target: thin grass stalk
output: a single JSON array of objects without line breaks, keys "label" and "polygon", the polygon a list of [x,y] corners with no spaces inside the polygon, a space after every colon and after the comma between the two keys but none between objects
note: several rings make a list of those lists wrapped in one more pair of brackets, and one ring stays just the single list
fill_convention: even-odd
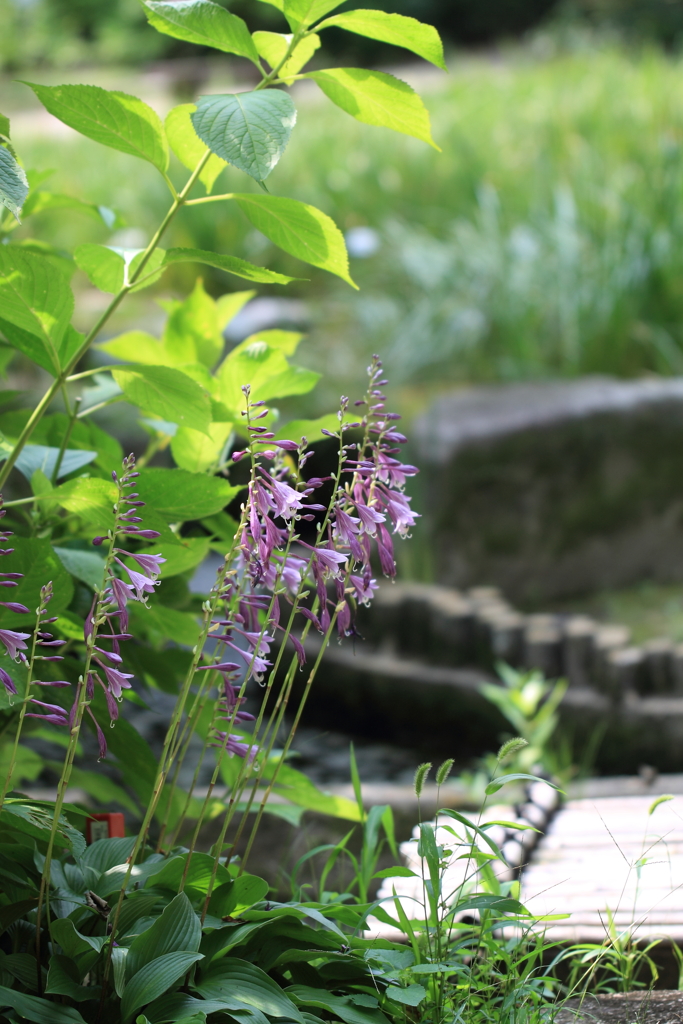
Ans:
[{"label": "thin grass stalk", "polygon": [[24,720],[27,710],[30,697],[30,689],[32,683],[36,648],[43,610],[42,601],[36,613],[36,626],[33,636],[25,689],[21,704],[18,724],[7,773],[0,798],[0,812],[10,788],[15,766]]}]

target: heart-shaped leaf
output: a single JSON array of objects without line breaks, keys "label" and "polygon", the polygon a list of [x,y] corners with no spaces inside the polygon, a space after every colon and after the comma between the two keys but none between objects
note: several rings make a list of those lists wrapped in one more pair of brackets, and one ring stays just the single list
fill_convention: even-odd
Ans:
[{"label": "heart-shaped leaf", "polygon": [[296,121],[296,110],[289,94],[275,89],[200,97],[191,119],[197,134],[212,152],[260,182],[264,181],[276,165],[285,149]]}]

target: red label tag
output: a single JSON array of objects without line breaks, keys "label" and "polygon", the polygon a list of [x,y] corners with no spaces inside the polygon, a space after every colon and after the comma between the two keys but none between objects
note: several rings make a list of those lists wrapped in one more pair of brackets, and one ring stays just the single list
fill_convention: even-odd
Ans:
[{"label": "red label tag", "polygon": [[104,838],[125,837],[124,815],[118,811],[113,813],[97,814],[92,814],[86,823],[86,838],[88,845]]}]

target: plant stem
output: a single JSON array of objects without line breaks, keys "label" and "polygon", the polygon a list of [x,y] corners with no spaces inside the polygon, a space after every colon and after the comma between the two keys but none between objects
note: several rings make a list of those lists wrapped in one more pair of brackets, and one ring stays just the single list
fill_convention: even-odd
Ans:
[{"label": "plant stem", "polygon": [[28,705],[30,688],[32,681],[36,647],[42,614],[42,606],[37,610],[36,625],[32,643],[30,659],[27,674],[27,679],[14,742],[9,766],[0,798],[0,810],[2,809],[6,796],[9,791],[14,771],[23,724]]},{"label": "plant stem", "polygon": [[163,234],[180,209],[186,203],[186,198],[212,153],[207,149],[182,190],[175,198],[140,260],[128,283],[121,288],[101,315],[80,346],[42,397],[20,434],[11,453],[0,470],[0,489],[2,488],[15,464],[18,457],[54,398],[88,350],[93,341],[137,281],[156,248]]},{"label": "plant stem", "polygon": [[[78,417],[78,413],[82,399],[81,397],[77,397],[74,401],[74,405],[69,414],[70,418],[65,432],[62,441],[51,478],[51,482],[53,486],[57,483],[59,473],[65,452],[76,422]],[[68,396],[64,387],[64,396],[65,404],[68,410]]]}]

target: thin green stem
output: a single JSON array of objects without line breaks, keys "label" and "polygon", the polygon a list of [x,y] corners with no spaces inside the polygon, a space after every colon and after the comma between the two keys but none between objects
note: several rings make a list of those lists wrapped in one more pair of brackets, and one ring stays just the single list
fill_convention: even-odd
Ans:
[{"label": "thin green stem", "polygon": [[18,724],[7,773],[0,798],[0,810],[2,809],[7,794],[10,790],[23,725],[28,706],[30,691],[33,675],[36,648],[42,613],[42,604],[38,610],[36,618],[36,626],[33,637],[30,658],[28,667],[26,684],[20,712]]},{"label": "thin green stem", "polygon": [[[74,402],[73,408],[69,411],[69,421],[62,440],[51,478],[51,482],[53,486],[57,483],[63,459],[65,453],[78,416],[78,412],[82,401],[81,397],[77,397]],[[68,410],[68,396],[64,387],[64,398]]]},{"label": "thin green stem", "polygon": [[185,206],[195,206],[214,202],[231,200],[235,197],[235,193],[225,193],[227,194],[213,195],[202,197],[186,201]]},{"label": "thin green stem", "polygon": [[67,383],[70,383],[94,376],[100,373],[113,370],[119,367],[122,364],[110,364],[112,365],[99,366],[95,368],[74,374],[70,375],[66,380]]},{"label": "thin green stem", "polygon": [[182,206],[212,153],[207,149],[183,188],[174,200],[149,244],[128,283],[121,288],[108,305],[76,351],[42,397],[20,434],[11,453],[0,470],[0,489],[3,487],[21,452],[56,395],[90,347],[93,341],[137,281],[159,243],[162,236]]}]

